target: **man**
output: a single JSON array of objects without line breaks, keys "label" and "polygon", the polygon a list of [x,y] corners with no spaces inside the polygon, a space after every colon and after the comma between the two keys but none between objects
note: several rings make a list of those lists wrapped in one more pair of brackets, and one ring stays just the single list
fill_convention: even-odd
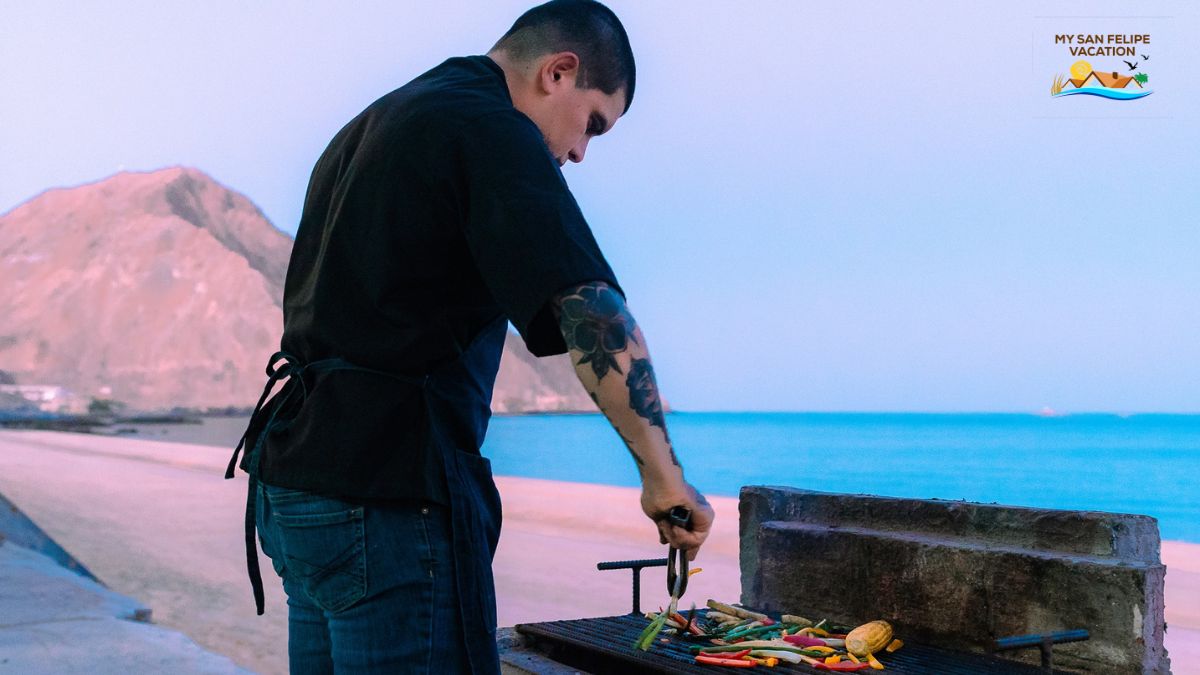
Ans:
[{"label": "man", "polygon": [[[490,566],[499,534],[500,506],[487,459],[480,455],[497,370],[509,320],[536,356],[569,352],[580,380],[628,446],[642,478],[641,508],[657,527],[661,540],[694,555],[711,528],[713,510],[685,480],[669,439],[646,343],[560,172],[561,165],[583,161],[590,141],[610,131],[632,102],[635,80],[633,56],[623,26],[609,9],[591,0],[554,0],[524,13],[487,55],[451,59],[372,104],[338,133],[314,167],[286,279],[282,347],[268,366],[270,380],[243,439],[248,450],[240,465],[251,474],[247,521],[248,562],[261,614],[262,598],[254,536],[255,527],[289,598],[289,656],[293,672],[497,672],[495,600]],[[691,510],[690,531],[667,518],[674,506]],[[286,380],[281,390],[264,405],[276,380]]]}]

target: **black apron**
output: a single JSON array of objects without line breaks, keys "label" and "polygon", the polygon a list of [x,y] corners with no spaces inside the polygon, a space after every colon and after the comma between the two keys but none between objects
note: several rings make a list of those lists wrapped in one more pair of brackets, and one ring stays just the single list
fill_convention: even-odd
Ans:
[{"label": "black apron", "polygon": [[[456,358],[426,376],[403,375],[362,367],[341,358],[324,359],[304,364],[295,356],[281,350],[272,355],[265,370],[269,379],[228,465],[224,478],[233,479],[241,450],[247,448],[240,465],[249,475],[245,523],[245,536],[247,567],[259,616],[264,613],[265,601],[256,540],[256,512],[260,452],[268,434],[286,429],[309,394],[305,375],[347,370],[369,373],[396,381],[397,386],[420,387],[427,414],[424,440],[441,459],[450,505],[455,572],[465,648],[474,672],[493,672],[497,670],[495,632],[496,621],[495,596],[491,564],[497,546],[501,523],[501,502],[490,471],[490,462],[474,449],[459,450],[442,422],[447,407],[477,404],[480,391],[486,387],[489,398],[497,361],[494,346],[502,344],[508,321],[502,314],[489,323]],[[270,395],[276,381],[287,380],[274,398]]]}]

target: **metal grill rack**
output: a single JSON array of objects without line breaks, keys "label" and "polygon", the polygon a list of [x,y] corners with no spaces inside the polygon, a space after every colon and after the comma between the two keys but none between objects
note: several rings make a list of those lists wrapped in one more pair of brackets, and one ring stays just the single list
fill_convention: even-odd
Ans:
[{"label": "metal grill rack", "polygon": [[[648,622],[642,615],[628,614],[618,616],[516,625],[516,629],[532,648],[558,662],[597,675],[630,675],[638,673],[730,672],[729,668],[696,664],[690,647],[699,643],[686,641],[675,636],[673,630],[665,630],[646,653],[631,647]],[[997,674],[1026,675],[1045,675],[1047,670],[986,655],[960,652],[907,643],[903,648],[893,653],[879,655],[886,666],[885,674],[962,675]],[[768,672],[774,673],[829,673],[803,664],[780,664]]]}]

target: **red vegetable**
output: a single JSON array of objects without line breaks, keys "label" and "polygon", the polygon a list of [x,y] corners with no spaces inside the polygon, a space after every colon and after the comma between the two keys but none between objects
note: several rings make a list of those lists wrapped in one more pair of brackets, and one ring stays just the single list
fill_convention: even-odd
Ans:
[{"label": "red vegetable", "polygon": [[701,652],[701,655],[714,658],[736,659],[740,659],[750,653],[750,648],[735,652]]},{"label": "red vegetable", "polygon": [[703,635],[704,631],[697,626],[694,621],[688,622],[685,617],[678,613],[670,614],[670,618],[679,624],[685,626],[686,630],[695,635]]}]

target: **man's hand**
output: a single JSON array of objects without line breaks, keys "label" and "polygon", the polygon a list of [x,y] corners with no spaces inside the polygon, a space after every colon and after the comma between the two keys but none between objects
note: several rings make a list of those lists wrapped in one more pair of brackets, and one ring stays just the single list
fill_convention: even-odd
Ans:
[{"label": "man's hand", "polygon": [[[706,539],[711,529],[714,519],[714,512],[704,497],[689,484],[683,482],[681,488],[667,489],[655,486],[647,481],[643,486],[641,501],[643,511],[657,525],[661,544],[668,544],[686,552],[688,560],[694,560],[700,547]],[[690,531],[676,525],[669,520],[668,515],[675,506],[683,506],[691,511],[692,527]]]},{"label": "man's hand", "polygon": [[[682,467],[672,447],[654,371],[644,337],[619,292],[604,282],[583,283],[556,296],[553,306],[580,381],[623,440],[636,464],[643,483],[642,510],[657,524],[661,542],[685,551],[691,561],[711,530],[714,513],[702,496],[684,480]],[[687,530],[671,523],[668,518],[671,508],[682,506],[692,511],[692,531]]]}]

